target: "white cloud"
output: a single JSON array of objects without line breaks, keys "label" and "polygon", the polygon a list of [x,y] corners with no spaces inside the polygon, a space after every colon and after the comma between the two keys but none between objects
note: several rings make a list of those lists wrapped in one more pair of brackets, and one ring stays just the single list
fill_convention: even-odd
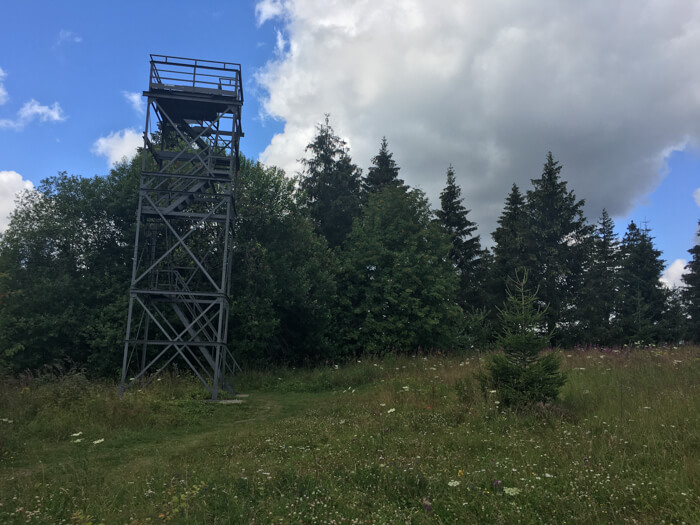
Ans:
[{"label": "white cloud", "polygon": [[83,38],[69,30],[61,29],[56,42],[56,46],[59,46],[64,43],[81,43]]},{"label": "white cloud", "polygon": [[21,129],[38,118],[41,122],[58,122],[63,121],[67,118],[57,101],[51,106],[41,105],[38,101],[31,99],[20,108],[15,119],[0,119],[0,128]]},{"label": "white cloud", "polygon": [[125,98],[136,112],[140,115],[145,115],[145,103],[142,96],[141,92],[131,92],[123,91],[122,93]]},{"label": "white cloud", "polygon": [[700,206],[700,188],[698,188],[693,192],[693,196],[695,201],[698,206]]},{"label": "white cloud", "polygon": [[671,289],[679,287],[683,285],[681,277],[685,272],[686,274],[685,268],[687,261],[683,259],[676,259],[663,273],[660,280],[667,288]]},{"label": "white cloud", "polygon": [[278,30],[277,32],[276,30],[276,45],[275,49],[276,53],[280,56],[284,53],[286,46],[287,43],[282,32]]},{"label": "white cloud", "polygon": [[260,159],[294,173],[318,122],[329,112],[335,132],[348,140],[353,160],[366,170],[384,135],[406,181],[425,190],[435,206],[450,162],[454,167],[468,207],[487,242],[513,181],[527,191],[531,179],[539,177],[548,149],[563,166],[562,175],[579,198],[587,199],[587,214],[593,222],[605,206],[612,216],[624,215],[660,182],[669,151],[700,144],[700,68],[688,68],[688,60],[700,47],[700,2],[639,0],[564,2],[549,0],[535,3],[506,0],[491,2],[436,2],[425,0],[262,0],[256,6],[257,23],[278,22],[285,54],[276,56],[255,78],[269,95],[264,102],[265,115],[284,121],[284,131],[274,137]]},{"label": "white cloud", "polygon": [[286,9],[281,0],[262,0],[256,4],[255,11],[259,26],[269,20],[280,16],[284,13]]},{"label": "white cloud", "polygon": [[32,182],[24,179],[20,174],[14,171],[0,171],[0,232],[3,232],[9,224],[9,216],[14,208],[16,194],[23,190],[30,190],[34,188]]},{"label": "white cloud", "polygon": [[9,96],[4,86],[4,78],[8,75],[2,70],[4,69],[0,68],[0,105],[2,105],[6,103],[9,98]]},{"label": "white cloud", "polygon": [[135,150],[143,145],[143,139],[141,133],[134,129],[128,128],[123,130],[110,133],[108,136],[97,139],[93,145],[92,152],[97,155],[105,156],[110,166],[112,166],[119,162],[124,158],[131,159],[138,152]]}]

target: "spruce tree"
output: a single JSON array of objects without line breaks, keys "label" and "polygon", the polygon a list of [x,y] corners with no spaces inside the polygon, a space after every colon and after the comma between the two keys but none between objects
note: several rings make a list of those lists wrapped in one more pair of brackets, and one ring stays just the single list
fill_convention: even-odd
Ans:
[{"label": "spruce tree", "polygon": [[593,239],[590,263],[584,279],[584,288],[579,306],[579,318],[581,323],[580,340],[600,344],[610,344],[615,340],[615,336],[612,323],[615,316],[616,299],[619,288],[618,277],[620,262],[620,242],[614,231],[614,222],[604,208]]},{"label": "spruce tree", "polygon": [[576,306],[580,301],[583,274],[590,249],[590,239],[593,229],[587,223],[583,213],[584,200],[578,200],[572,191],[568,191],[566,181],[562,180],[560,174],[562,168],[549,151],[540,179],[532,179],[533,189],[527,192],[527,250],[532,259],[529,269],[533,285],[539,289],[539,298],[549,306],[545,318],[548,331],[553,332],[558,323],[557,339],[569,343],[577,321]]},{"label": "spruce tree", "polygon": [[393,154],[389,151],[386,137],[383,137],[381,142],[380,149],[377,155],[371,159],[373,165],[368,169],[368,173],[363,182],[363,188],[367,195],[380,191],[384,186],[391,185],[397,187],[403,187],[404,183],[398,176],[400,168],[393,159]]},{"label": "spruce tree", "polygon": [[[685,286],[683,292],[684,299],[687,306],[688,322],[688,329],[687,338],[691,341],[700,344],[700,243],[698,243],[688,251],[692,257],[685,268],[686,272],[682,277]],[[699,222],[698,239],[700,239],[700,220]]]},{"label": "spruce tree", "polygon": [[657,341],[659,336],[657,325],[662,319],[666,298],[666,293],[660,280],[664,267],[664,261],[660,258],[661,252],[655,248],[648,228],[641,229],[631,221],[623,238],[621,248],[620,286],[618,295],[617,320],[621,338],[618,342],[648,342]]},{"label": "spruce tree", "polygon": [[488,356],[485,373],[478,376],[484,390],[495,390],[498,397],[507,406],[522,406],[540,402],[545,403],[556,398],[565,381],[565,376],[559,371],[560,361],[555,353],[540,354],[548,346],[550,335],[544,328],[547,307],[542,307],[537,295],[528,288],[528,273],[524,272],[509,282],[507,299],[503,309],[499,309],[499,320],[503,331],[499,339],[504,353],[493,353]]},{"label": "spruce tree", "polygon": [[311,154],[310,158],[300,159],[304,169],[301,175],[301,186],[306,204],[315,223],[317,232],[326,238],[331,248],[338,247],[350,231],[353,219],[360,213],[361,170],[353,164],[345,141],[335,134],[326,115],[324,123],[317,126],[317,134],[306,148],[306,152]]},{"label": "spruce tree", "polygon": [[453,167],[449,165],[447,172],[447,179],[445,189],[440,193],[441,208],[435,211],[438,222],[449,236],[451,243],[450,256],[460,280],[460,291],[458,299],[464,311],[478,309],[484,306],[483,288],[485,273],[485,252],[481,247],[479,235],[475,235],[477,228],[476,223],[466,218],[470,211],[464,207],[461,195],[461,189],[457,184]]},{"label": "spruce tree", "polygon": [[498,228],[491,234],[494,241],[493,258],[489,279],[489,291],[491,304],[502,304],[506,297],[506,284],[509,279],[514,279],[518,273],[530,267],[531,261],[526,246],[527,217],[524,198],[517,185],[513,184],[510,193],[506,199],[504,208],[498,220]]}]

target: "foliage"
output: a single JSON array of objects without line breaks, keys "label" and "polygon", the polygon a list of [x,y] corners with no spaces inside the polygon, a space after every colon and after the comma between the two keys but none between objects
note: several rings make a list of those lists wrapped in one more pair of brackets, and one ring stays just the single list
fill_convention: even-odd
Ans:
[{"label": "foliage", "polygon": [[140,162],[139,158],[118,165],[105,177],[83,178],[62,173],[43,180],[36,191],[27,191],[20,196],[9,226],[0,240],[0,296],[5,295],[0,305],[0,362],[13,371],[39,367],[44,364],[68,359],[86,366],[92,373],[114,373],[121,361],[115,349],[123,345],[125,313],[133,249],[134,225]]},{"label": "foliage", "polygon": [[397,177],[400,169],[393,159],[393,154],[389,151],[386,137],[383,137],[380,145],[380,149],[377,155],[371,159],[373,164],[368,170],[368,172],[362,184],[363,190],[367,195],[378,192],[387,185],[398,187],[405,187],[403,180]]},{"label": "foliage", "polygon": [[495,390],[500,400],[507,406],[523,406],[535,403],[546,403],[556,398],[565,382],[565,377],[559,370],[560,362],[555,353],[541,354],[549,343],[549,334],[545,331],[546,309],[540,307],[536,294],[527,290],[528,273],[524,273],[521,279],[511,281],[511,285],[508,289],[508,297],[503,309],[499,311],[502,330],[500,341],[504,353],[494,353],[489,356],[486,367],[486,372],[479,377],[484,391]]},{"label": "foliage", "polygon": [[457,185],[453,167],[448,166],[446,185],[440,195],[441,208],[435,211],[437,221],[449,236],[451,243],[450,256],[460,280],[458,300],[464,310],[477,310],[485,307],[485,299],[483,291],[486,268],[485,264],[486,252],[481,248],[480,236],[475,233],[477,229],[476,223],[466,218],[470,211],[464,207],[461,195],[461,188]]},{"label": "foliage", "polygon": [[661,252],[655,248],[648,228],[640,229],[631,221],[623,238],[621,249],[622,258],[619,278],[620,282],[617,310],[619,316],[618,323],[620,333],[629,341],[654,342],[663,338],[658,325],[662,319],[666,300],[666,293],[660,280],[664,267],[664,261],[660,258]]},{"label": "foliage", "polygon": [[527,269],[531,266],[530,255],[526,243],[526,237],[528,225],[524,198],[517,185],[513,184],[510,192],[506,199],[504,208],[498,220],[498,228],[491,234],[494,242],[493,253],[493,262],[489,276],[489,296],[491,304],[502,304],[507,298],[506,283],[515,278],[517,273]]},{"label": "foliage", "polygon": [[557,340],[566,339],[572,332],[577,320],[577,312],[586,264],[591,248],[591,236],[593,228],[587,224],[583,212],[584,200],[577,200],[574,192],[568,190],[566,181],[562,180],[560,174],[562,168],[549,151],[540,179],[532,179],[533,189],[527,191],[527,204],[528,226],[526,238],[527,249],[532,259],[531,264],[526,267],[542,301],[549,305],[544,317],[548,332],[558,331]]},{"label": "foliage", "polygon": [[325,123],[317,125],[317,134],[305,149],[311,156],[300,161],[304,167],[300,185],[303,192],[303,199],[316,225],[316,231],[325,237],[331,249],[339,247],[351,229],[353,219],[359,214],[360,208],[361,170],[353,164],[345,141],[335,134],[326,115]]},{"label": "foliage", "polygon": [[620,243],[614,231],[614,222],[604,208],[593,238],[591,257],[584,280],[584,287],[578,308],[581,323],[578,332],[578,340],[596,344],[611,345],[618,339],[615,330],[616,304],[620,286],[619,281],[619,273],[621,261]]},{"label": "foliage", "polygon": [[[692,257],[685,268],[686,272],[682,277],[685,287],[683,294],[687,305],[688,314],[689,318],[688,323],[688,339],[697,343],[700,342],[700,241],[695,246],[688,251]],[[699,227],[696,239],[700,239],[700,229]],[[700,228],[700,220],[698,224]]]},{"label": "foliage", "polygon": [[448,261],[449,241],[439,227],[432,222],[427,200],[419,190],[407,191],[402,188],[388,186],[371,196],[361,215],[355,222],[341,253],[341,270],[339,276],[340,322],[343,344],[353,355],[365,352],[380,354],[394,350],[412,351],[419,347],[447,349],[455,343],[461,312],[455,300],[457,280]]},{"label": "foliage", "polygon": [[286,178],[281,170],[243,159],[241,167],[234,267],[232,274],[232,299],[230,333],[231,346],[245,365],[316,362],[327,358],[333,353],[328,332],[332,318],[332,306],[335,300],[335,259],[324,240],[314,232],[312,222],[305,210],[301,209],[295,200],[295,180]]}]

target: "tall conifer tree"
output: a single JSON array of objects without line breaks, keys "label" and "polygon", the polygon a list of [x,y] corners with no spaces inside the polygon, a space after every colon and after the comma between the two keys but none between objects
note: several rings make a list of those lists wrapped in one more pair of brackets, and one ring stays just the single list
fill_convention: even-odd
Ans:
[{"label": "tall conifer tree", "polygon": [[461,188],[457,185],[454,169],[450,164],[447,171],[446,185],[440,195],[441,208],[435,211],[438,221],[449,236],[451,243],[450,257],[460,278],[460,285],[459,302],[465,310],[483,307],[484,300],[483,295],[485,252],[481,247],[479,235],[475,235],[477,228],[476,223],[466,218],[470,211],[464,207],[461,195]]},{"label": "tall conifer tree", "polygon": [[613,327],[616,299],[619,288],[618,278],[620,262],[620,242],[614,231],[614,222],[605,208],[598,223],[592,245],[591,258],[588,270],[585,276],[584,291],[578,308],[581,325],[580,339],[599,344],[611,344],[615,338]]},{"label": "tall conifer tree", "polygon": [[527,240],[527,250],[532,256],[533,263],[529,269],[533,284],[537,287],[539,299],[549,305],[544,317],[550,332],[558,328],[555,338],[560,342],[570,336],[576,320],[576,306],[579,302],[583,275],[590,248],[590,239],[593,229],[587,223],[583,213],[584,200],[578,200],[572,191],[567,190],[567,183],[559,177],[562,168],[549,151],[540,179],[532,179],[533,189],[527,192],[527,213],[528,217]]},{"label": "tall conifer tree", "polygon": [[648,228],[640,229],[632,220],[623,238],[621,249],[622,257],[620,273],[620,286],[617,309],[619,328],[621,335],[620,342],[633,341],[649,342],[658,340],[658,323],[661,321],[665,305],[666,293],[660,280],[664,267],[664,261],[660,258],[661,252],[655,248]]},{"label": "tall conifer tree", "polygon": [[302,173],[301,187],[304,192],[306,203],[315,222],[317,231],[325,237],[332,248],[339,246],[351,230],[353,219],[360,213],[361,170],[353,164],[345,141],[335,134],[326,115],[324,123],[317,126],[317,134],[306,148],[306,152],[311,154],[310,158],[300,159],[304,169]]},{"label": "tall conifer tree", "polygon": [[494,241],[493,254],[493,263],[491,267],[489,282],[489,288],[492,305],[502,305],[507,296],[506,284],[512,279],[516,279],[516,273],[529,268],[531,263],[526,247],[527,216],[525,206],[525,200],[517,185],[513,184],[510,193],[506,199],[504,208],[498,220],[498,228],[491,234]]},{"label": "tall conifer tree", "polygon": [[393,159],[393,154],[389,151],[386,137],[383,137],[380,145],[380,149],[377,155],[372,158],[372,166],[368,169],[368,173],[363,182],[363,189],[368,194],[376,193],[386,186],[391,185],[397,187],[401,187],[405,184],[398,176],[400,168]]},{"label": "tall conifer tree", "polygon": [[[700,242],[688,251],[692,257],[685,268],[686,272],[682,277],[685,287],[683,294],[687,307],[687,312],[689,316],[687,338],[696,343],[700,343]],[[698,239],[700,239],[700,220],[699,222]]]}]

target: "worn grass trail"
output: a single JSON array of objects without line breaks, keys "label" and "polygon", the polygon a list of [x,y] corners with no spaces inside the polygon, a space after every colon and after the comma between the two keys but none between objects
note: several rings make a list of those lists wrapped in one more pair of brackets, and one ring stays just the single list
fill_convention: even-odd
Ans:
[{"label": "worn grass trail", "polygon": [[481,395],[472,378],[481,365],[478,357],[398,356],[309,370],[280,369],[241,374],[237,387],[251,396],[239,406],[203,402],[203,392],[190,378],[167,374],[144,391],[129,392],[124,400],[117,400],[115,384],[90,382],[78,374],[28,381],[5,381],[0,390],[0,522],[9,523],[468,523],[698,523],[700,499],[700,348],[638,349],[628,352],[562,352],[569,380],[557,405],[518,413],[502,410],[492,394]]}]

